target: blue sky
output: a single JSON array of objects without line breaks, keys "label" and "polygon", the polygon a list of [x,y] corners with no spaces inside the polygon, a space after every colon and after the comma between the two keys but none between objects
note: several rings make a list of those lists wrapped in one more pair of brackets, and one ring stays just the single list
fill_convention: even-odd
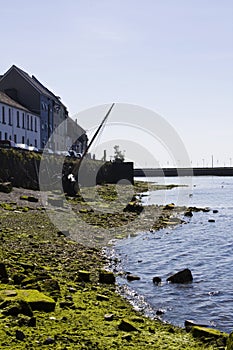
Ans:
[{"label": "blue sky", "polygon": [[211,155],[222,164],[229,165],[231,157],[233,163],[233,0],[96,0],[38,1],[34,2],[26,0],[8,2],[0,0],[1,16],[0,26],[1,34],[1,50],[0,73],[4,73],[13,63],[34,75],[54,92],[60,96],[69,109],[71,116],[92,106],[114,102],[123,102],[138,105],[153,110],[165,118],[182,138],[193,164],[210,163]]}]

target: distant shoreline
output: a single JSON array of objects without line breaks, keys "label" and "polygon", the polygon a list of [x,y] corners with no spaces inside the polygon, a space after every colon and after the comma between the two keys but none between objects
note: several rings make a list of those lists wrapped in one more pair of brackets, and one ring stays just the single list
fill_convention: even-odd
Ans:
[{"label": "distant shoreline", "polygon": [[135,168],[134,171],[134,177],[162,177],[193,176],[233,176],[233,167],[204,167],[202,168],[197,167],[193,168]]}]

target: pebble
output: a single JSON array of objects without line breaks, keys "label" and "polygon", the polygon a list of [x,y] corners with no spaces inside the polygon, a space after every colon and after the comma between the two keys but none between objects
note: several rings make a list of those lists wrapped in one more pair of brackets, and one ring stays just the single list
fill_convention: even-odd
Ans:
[{"label": "pebble", "polygon": [[54,344],[55,342],[55,340],[53,338],[49,337],[44,341],[44,343],[42,344],[47,345]]},{"label": "pebble", "polygon": [[105,314],[104,317],[105,320],[108,321],[112,321],[114,317],[114,315],[112,314]]}]

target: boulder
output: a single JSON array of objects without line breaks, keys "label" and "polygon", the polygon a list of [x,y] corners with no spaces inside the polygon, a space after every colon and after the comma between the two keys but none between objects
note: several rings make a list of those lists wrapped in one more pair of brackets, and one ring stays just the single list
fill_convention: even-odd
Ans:
[{"label": "boulder", "polygon": [[178,272],[168,278],[167,277],[167,282],[176,283],[186,283],[191,282],[193,281],[193,277],[191,271],[189,269],[185,269],[183,270]]},{"label": "boulder", "polygon": [[127,280],[130,281],[140,280],[140,277],[135,275],[129,274],[127,276]]},{"label": "boulder", "polygon": [[119,323],[118,329],[126,332],[138,331],[138,329],[132,324],[127,320],[126,319],[122,319],[120,325]]},{"label": "boulder", "polygon": [[154,284],[158,284],[161,283],[162,279],[161,281],[161,278],[156,276],[157,277],[153,277],[153,282]]},{"label": "boulder", "polygon": [[192,217],[193,215],[192,211],[191,210],[187,210],[186,212],[185,210],[184,216],[188,217]]},{"label": "boulder", "polygon": [[83,270],[79,270],[78,272],[78,276],[77,281],[80,282],[90,282],[90,272],[88,271]]},{"label": "boulder", "polygon": [[25,335],[21,330],[16,330],[16,339],[22,341],[24,340],[26,336]]},{"label": "boulder", "polygon": [[[49,312],[54,311],[56,302],[51,298],[36,290],[23,290],[17,289],[19,290],[8,291],[10,290],[1,290],[0,293],[0,300],[2,300],[10,303],[11,302],[17,302],[21,299],[21,303],[25,302],[29,305],[32,310],[35,310]],[[13,296],[11,293],[9,295],[9,292],[13,292]]]},{"label": "boulder", "polygon": [[11,192],[13,187],[12,188],[12,183],[10,182],[4,182],[2,183],[1,181],[0,186],[0,192],[6,193],[10,193]]},{"label": "boulder", "polygon": [[159,316],[163,315],[165,312],[164,310],[160,309],[159,308],[156,312],[156,315]]},{"label": "boulder", "polygon": [[228,338],[228,334],[215,329],[197,326],[193,326],[191,330],[192,335],[196,338],[200,338],[204,341],[209,342],[212,340],[214,340],[218,342],[218,345],[225,346],[226,346]]},{"label": "boulder", "polygon": [[111,284],[115,284],[115,277],[113,273],[108,271],[100,271],[99,274],[99,282],[102,283]]}]

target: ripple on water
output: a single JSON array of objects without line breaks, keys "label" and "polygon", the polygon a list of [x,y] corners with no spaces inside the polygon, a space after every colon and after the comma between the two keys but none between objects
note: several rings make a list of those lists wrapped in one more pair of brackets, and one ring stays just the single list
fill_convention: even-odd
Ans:
[{"label": "ripple on water", "polygon": [[[233,320],[232,316],[233,302],[232,282],[233,278],[233,258],[232,254],[233,242],[232,228],[233,218],[232,196],[233,188],[233,178],[227,178],[227,183],[222,187],[222,178],[204,178],[195,178],[196,187],[193,192],[192,205],[201,206],[208,206],[212,210],[217,208],[219,213],[195,213],[188,224],[179,226],[172,230],[165,229],[155,233],[143,233],[137,237],[119,242],[115,248],[116,254],[121,253],[121,265],[119,269],[128,271],[141,277],[139,281],[129,282],[122,278],[118,278],[119,285],[126,285],[129,290],[133,287],[134,292],[143,299],[145,303],[142,309],[147,310],[145,306],[149,302],[148,311],[149,315],[156,315],[156,310],[161,309],[166,312],[160,317],[164,320],[183,327],[185,319],[193,319],[218,328],[223,331],[229,332],[233,331]],[[168,276],[187,267],[191,270],[194,278],[193,283],[185,285],[166,284],[166,280]],[[175,189],[169,191],[166,198],[168,203],[176,197]],[[152,283],[153,276],[161,276],[162,284],[158,286]],[[149,200],[153,202],[157,195],[152,193]],[[208,223],[209,218],[214,218],[215,223]],[[131,296],[132,301],[135,297]]]}]

